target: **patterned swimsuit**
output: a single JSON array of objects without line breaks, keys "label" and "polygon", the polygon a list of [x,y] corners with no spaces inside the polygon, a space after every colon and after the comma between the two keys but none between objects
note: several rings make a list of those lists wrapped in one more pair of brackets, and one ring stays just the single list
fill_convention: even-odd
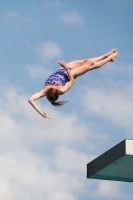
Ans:
[{"label": "patterned swimsuit", "polygon": [[60,68],[60,69],[56,71],[56,72],[49,76],[50,77],[46,80],[45,84],[46,86],[51,85],[65,85],[67,81],[68,83],[70,80],[68,76],[67,72],[64,68]]}]

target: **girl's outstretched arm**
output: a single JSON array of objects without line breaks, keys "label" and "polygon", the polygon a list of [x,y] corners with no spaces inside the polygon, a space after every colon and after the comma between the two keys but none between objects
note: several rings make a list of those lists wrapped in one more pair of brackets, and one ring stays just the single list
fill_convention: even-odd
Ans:
[{"label": "girl's outstretched arm", "polygon": [[43,90],[41,91],[36,93],[31,96],[28,100],[28,101],[37,112],[45,118],[51,119],[49,118],[52,118],[45,113],[46,112],[41,111],[37,105],[36,106],[35,100],[36,100],[45,96],[43,92]]}]

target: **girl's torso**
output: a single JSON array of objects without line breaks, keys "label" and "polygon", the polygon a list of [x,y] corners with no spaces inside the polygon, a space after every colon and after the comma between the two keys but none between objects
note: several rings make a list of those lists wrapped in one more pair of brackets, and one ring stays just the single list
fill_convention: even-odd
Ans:
[{"label": "girl's torso", "polygon": [[64,85],[71,80],[69,78],[67,72],[64,68],[61,68],[55,72],[51,75],[50,74],[49,78],[46,80],[45,85],[49,86],[47,85],[59,85],[63,86]]},{"label": "girl's torso", "polygon": [[45,94],[46,94],[48,89],[52,87],[57,89],[59,93],[59,95],[63,94],[60,89],[62,87],[68,82],[71,80],[69,78],[67,72],[64,68],[61,68],[55,72],[51,75],[50,75],[46,81],[43,89],[44,89]]}]

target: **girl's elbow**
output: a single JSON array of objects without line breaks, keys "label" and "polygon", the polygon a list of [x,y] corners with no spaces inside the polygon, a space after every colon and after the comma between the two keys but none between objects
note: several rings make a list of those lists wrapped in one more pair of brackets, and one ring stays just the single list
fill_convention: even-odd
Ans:
[{"label": "girl's elbow", "polygon": [[28,100],[28,101],[30,104],[32,100],[31,99],[30,97]]}]

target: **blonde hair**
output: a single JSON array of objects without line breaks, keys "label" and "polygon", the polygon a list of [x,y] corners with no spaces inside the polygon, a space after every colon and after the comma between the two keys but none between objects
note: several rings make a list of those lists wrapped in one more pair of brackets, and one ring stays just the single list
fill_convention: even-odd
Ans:
[{"label": "blonde hair", "polygon": [[47,92],[46,96],[49,101],[50,101],[53,106],[60,107],[67,103],[69,101],[56,101],[58,98],[59,97],[58,90],[54,88],[50,88]]}]

